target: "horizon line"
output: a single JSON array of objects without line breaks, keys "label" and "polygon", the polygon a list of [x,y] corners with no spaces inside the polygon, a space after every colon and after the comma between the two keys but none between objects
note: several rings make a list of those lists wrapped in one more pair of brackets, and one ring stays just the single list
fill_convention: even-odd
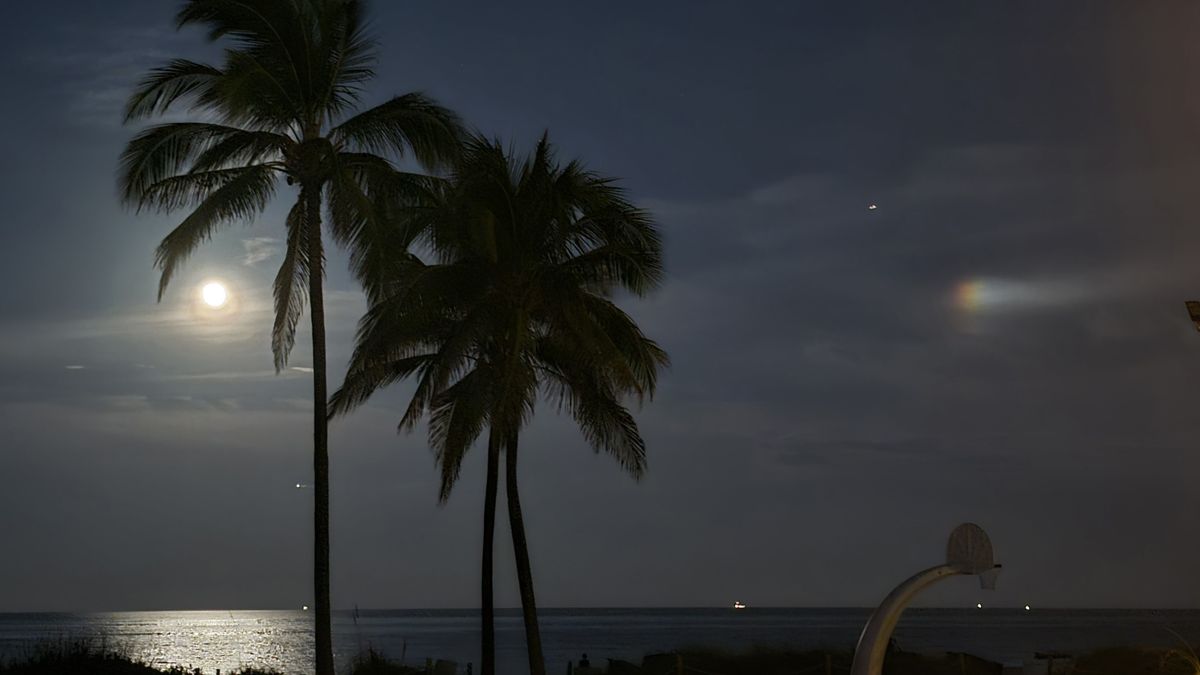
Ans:
[{"label": "horizon line", "polygon": [[[728,605],[711,605],[615,606],[596,605],[592,606],[540,606],[537,611],[648,611],[727,610],[741,612],[760,610],[850,611],[872,611],[877,607],[873,605],[750,605],[742,609],[735,609]],[[40,614],[77,614],[193,613],[276,612],[306,613],[310,610],[293,607],[253,608],[176,608],[53,610],[0,610],[0,616]],[[1182,612],[1200,612],[1200,606],[1165,606],[1161,607],[1139,606],[1037,606],[1034,611],[1051,611]],[[365,607],[333,608],[331,612],[352,614],[356,611],[363,612],[480,612],[480,607],[456,606],[452,607]],[[986,605],[981,608],[967,604],[950,606],[911,606],[909,610],[962,611],[988,611],[1003,610],[1024,611],[1025,604]],[[521,611],[521,606],[495,607],[496,612]]]}]

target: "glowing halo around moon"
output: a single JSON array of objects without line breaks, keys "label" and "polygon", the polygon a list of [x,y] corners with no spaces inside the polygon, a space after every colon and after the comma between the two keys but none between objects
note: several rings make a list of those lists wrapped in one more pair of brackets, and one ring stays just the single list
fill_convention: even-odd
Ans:
[{"label": "glowing halo around moon", "polygon": [[228,300],[228,292],[224,285],[218,282],[209,282],[204,285],[201,290],[201,298],[206,305],[212,308],[217,309],[225,305]]},{"label": "glowing halo around moon", "polygon": [[199,295],[201,301],[207,308],[215,310],[221,309],[227,305],[230,299],[230,294],[227,286],[219,281],[207,281],[201,285]]},{"label": "glowing halo around moon", "polygon": [[222,274],[215,270],[209,270],[207,274],[193,279],[177,297],[181,302],[177,310],[181,319],[186,318],[189,328],[189,334],[201,340],[226,341],[251,337],[257,329],[254,323],[246,320],[247,313],[258,309],[252,289],[248,292],[235,273]]}]

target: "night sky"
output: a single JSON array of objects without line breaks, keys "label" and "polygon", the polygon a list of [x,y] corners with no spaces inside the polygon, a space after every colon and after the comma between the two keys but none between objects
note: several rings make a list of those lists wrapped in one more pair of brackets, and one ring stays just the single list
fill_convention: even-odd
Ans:
[{"label": "night sky", "polygon": [[[545,128],[564,153],[616,177],[660,220],[666,240],[668,280],[653,298],[624,304],[674,358],[658,397],[637,415],[649,446],[649,475],[635,484],[608,457],[593,455],[569,420],[543,405],[526,437],[521,481],[539,602],[546,606],[871,606],[907,574],[940,561],[945,536],[958,521],[973,520],[989,530],[1005,570],[993,595],[962,579],[925,598],[936,605],[1200,607],[1200,455],[1200,339],[1182,305],[1200,294],[1200,234],[1191,205],[1200,177],[1200,4],[1192,2],[661,2],[375,2],[373,14],[382,60],[368,102],[423,89],[483,131],[527,149]],[[307,330],[299,334],[291,371],[275,375],[269,345],[270,293],[289,190],[253,225],[232,227],[194,257],[158,305],[152,249],[180,217],[124,211],[115,195],[117,156],[134,130],[120,126],[122,102],[141,73],[169,57],[213,55],[198,31],[173,31],[174,2],[159,0],[8,2],[0,35],[0,143],[0,611],[299,607],[311,601],[311,489],[311,410]],[[334,607],[477,607],[484,452],[474,451],[449,505],[437,507],[437,474],[423,433],[395,434],[407,387],[396,387],[332,427]],[[364,302],[338,253],[328,275],[331,384],[338,385]],[[189,310],[199,282],[216,276],[232,284],[235,311],[218,321]],[[504,518],[497,537],[498,605],[518,605]]]}]

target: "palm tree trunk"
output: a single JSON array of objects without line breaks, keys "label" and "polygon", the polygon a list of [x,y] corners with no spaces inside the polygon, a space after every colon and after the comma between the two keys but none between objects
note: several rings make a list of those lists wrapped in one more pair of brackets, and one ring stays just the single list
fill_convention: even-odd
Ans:
[{"label": "palm tree trunk", "polygon": [[308,232],[309,292],[312,337],[314,420],[314,566],[315,654],[316,675],[334,675],[332,644],[330,592],[330,526],[326,346],[323,298],[323,256],[319,186],[305,186],[301,192],[301,199],[305,200]]},{"label": "palm tree trunk", "polygon": [[489,435],[485,497],[481,587],[481,675],[495,675],[495,642],[493,574],[493,551],[498,481],[500,442],[498,434],[493,430]]},{"label": "palm tree trunk", "polygon": [[518,577],[519,590],[521,598],[529,664],[531,675],[545,675],[545,666],[538,623],[530,560],[519,499],[517,480],[517,463],[518,435],[513,431],[508,440],[505,451],[506,487],[508,511]]}]

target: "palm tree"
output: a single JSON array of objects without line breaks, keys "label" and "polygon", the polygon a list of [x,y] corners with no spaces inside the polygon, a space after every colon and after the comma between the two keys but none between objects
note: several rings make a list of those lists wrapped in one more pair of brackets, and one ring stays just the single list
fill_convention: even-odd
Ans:
[{"label": "palm tree", "polygon": [[518,439],[542,395],[571,413],[593,449],[611,454],[636,479],[645,470],[645,444],[624,401],[628,396],[640,401],[653,394],[659,369],[668,363],[667,355],[611,299],[617,289],[641,296],[656,287],[662,275],[661,241],[649,215],[631,205],[611,180],[587,171],[579,162],[558,163],[545,136],[530,157],[513,160],[500,144],[476,137],[468,142],[448,184],[426,192],[426,200],[402,212],[403,229],[433,255],[429,263],[408,255],[373,292],[371,305],[361,324],[347,379],[330,403],[334,414],[344,413],[365,402],[378,389],[411,376],[416,378],[416,389],[400,424],[407,430],[428,413],[430,441],[442,472],[441,498],[445,499],[458,477],[466,451],[488,429],[488,465],[483,564],[484,672],[490,673],[491,541],[499,459],[503,453],[508,512],[515,552],[531,673],[544,674],[532,573],[518,490]]},{"label": "palm tree", "polygon": [[155,265],[160,269],[159,300],[185,259],[220,228],[258,216],[275,194],[281,177],[299,193],[286,219],[286,251],[274,283],[275,317],[271,344],[277,371],[285,367],[306,302],[311,311],[314,409],[314,603],[316,611],[316,670],[319,675],[333,674],[330,614],[329,529],[329,466],[327,440],[326,354],[322,284],[324,272],[323,202],[333,240],[349,249],[355,274],[367,284],[391,263],[377,252],[393,236],[385,216],[396,204],[428,183],[428,178],[398,171],[392,160],[409,155],[427,167],[439,167],[457,155],[462,128],[456,115],[422,95],[413,92],[349,117],[374,71],[375,44],[364,32],[363,6],[359,0],[186,0],[177,16],[178,27],[196,25],[207,29],[209,39],[226,45],[220,66],[176,58],[153,70],[139,84],[127,104],[127,123],[181,109],[197,115],[199,121],[161,124],[144,129],[131,140],[121,158],[119,182],[123,201],[138,208],[191,211],[157,248]]}]

